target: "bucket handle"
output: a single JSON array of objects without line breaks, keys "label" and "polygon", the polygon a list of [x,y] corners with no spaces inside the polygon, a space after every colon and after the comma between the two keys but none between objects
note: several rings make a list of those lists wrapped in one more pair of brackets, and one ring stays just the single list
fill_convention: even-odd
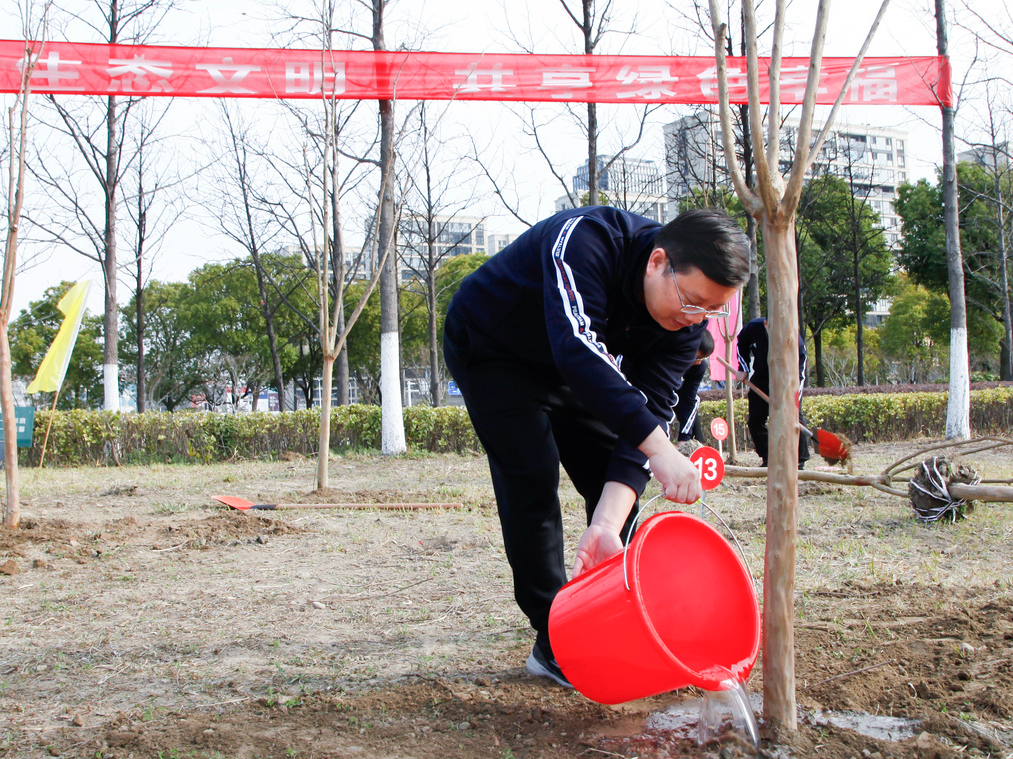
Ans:
[{"label": "bucket handle", "polygon": [[[631,590],[628,579],[627,558],[628,549],[642,511],[665,495],[662,493],[652,498],[641,508],[638,504],[638,509],[631,523],[623,551],[623,574],[625,587],[627,591]],[[736,535],[720,515],[700,498],[699,502],[702,508],[710,512],[722,525],[731,536],[750,577],[752,580],[754,576],[744,551]]]},{"label": "bucket handle", "polygon": [[631,523],[624,546],[623,553],[623,574],[625,587],[627,591],[631,590],[628,579],[627,564],[626,558],[629,546],[636,528],[640,516],[644,509],[648,507],[660,498],[664,497],[664,492],[652,498],[642,507],[638,505],[637,511]]}]

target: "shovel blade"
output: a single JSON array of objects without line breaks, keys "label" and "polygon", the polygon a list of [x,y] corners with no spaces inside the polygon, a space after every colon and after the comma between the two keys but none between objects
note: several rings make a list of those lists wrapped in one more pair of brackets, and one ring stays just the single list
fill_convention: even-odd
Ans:
[{"label": "shovel blade", "polygon": [[256,504],[241,498],[233,496],[217,495],[212,498],[234,509],[241,510],[248,510]]},{"label": "shovel blade", "polygon": [[833,460],[842,461],[847,459],[850,454],[849,445],[845,443],[842,438],[826,430],[818,429],[817,434],[818,447],[817,452],[823,457],[829,460]]}]

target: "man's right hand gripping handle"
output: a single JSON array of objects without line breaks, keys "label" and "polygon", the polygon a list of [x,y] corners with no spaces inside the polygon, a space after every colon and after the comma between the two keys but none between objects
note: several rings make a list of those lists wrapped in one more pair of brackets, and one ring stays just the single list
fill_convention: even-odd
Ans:
[{"label": "man's right hand gripping handle", "polygon": [[689,459],[679,452],[659,425],[640,445],[639,449],[648,457],[652,473],[662,486],[665,498],[676,503],[689,504],[695,503],[703,494],[699,479],[699,472]]}]

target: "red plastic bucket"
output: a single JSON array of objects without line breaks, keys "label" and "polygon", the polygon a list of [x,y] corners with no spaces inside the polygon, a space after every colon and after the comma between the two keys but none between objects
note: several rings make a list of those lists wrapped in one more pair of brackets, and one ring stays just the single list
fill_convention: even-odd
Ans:
[{"label": "red plastic bucket", "polygon": [[713,691],[722,689],[721,683],[730,678],[744,682],[757,658],[760,641],[760,613],[752,579],[740,557],[717,531],[703,520],[683,512],[665,512],[649,518],[633,536],[627,552],[613,557],[563,586],[553,601],[549,619],[549,636],[555,658],[571,683],[580,692],[598,703],[615,704],[656,695],[690,685]]}]

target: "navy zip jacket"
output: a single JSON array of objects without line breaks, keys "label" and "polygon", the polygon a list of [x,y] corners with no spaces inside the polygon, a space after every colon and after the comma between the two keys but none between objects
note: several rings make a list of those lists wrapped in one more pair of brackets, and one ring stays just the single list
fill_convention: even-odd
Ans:
[{"label": "navy zip jacket", "polygon": [[612,207],[586,207],[564,211],[535,225],[463,281],[450,307],[502,354],[544,377],[547,382],[568,386],[582,404],[620,438],[605,479],[622,482],[640,493],[650,476],[646,458],[636,447],[659,425],[668,433],[683,376],[694,360],[706,322],[671,332],[656,324],[641,301],[645,267],[661,225],[646,218]]}]

